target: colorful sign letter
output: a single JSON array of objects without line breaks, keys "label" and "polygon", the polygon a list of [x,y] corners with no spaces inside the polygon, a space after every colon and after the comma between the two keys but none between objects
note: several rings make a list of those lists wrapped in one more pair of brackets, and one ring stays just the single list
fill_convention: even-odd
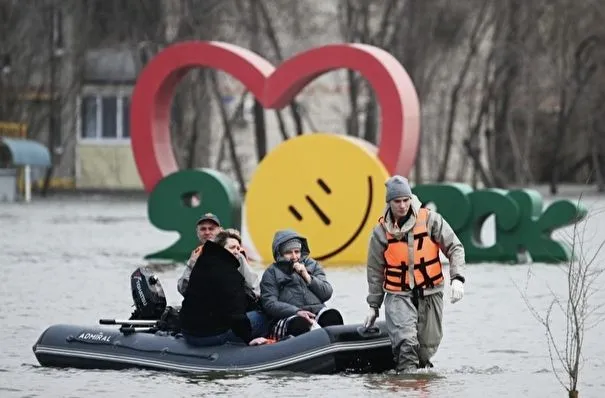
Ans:
[{"label": "colorful sign letter", "polygon": [[192,68],[207,67],[221,70],[235,77],[267,108],[279,109],[287,105],[311,81],[323,74],[341,68],[348,68],[359,72],[369,81],[376,94],[381,110],[381,139],[377,154],[390,173],[408,174],[414,164],[419,138],[419,103],[413,83],[401,64],[389,53],[379,48],[362,44],[344,44],[328,45],[303,52],[286,61],[276,69],[264,58],[246,49],[226,43],[190,41],[175,44],[165,49],[157,55],[145,66],[137,80],[132,97],[131,114],[131,139],[134,158],[145,189],[150,192],[165,175],[175,172],[177,167],[171,143],[169,127],[171,102],[175,88],[186,72]]},{"label": "colorful sign letter", "polygon": [[[194,248],[199,244],[196,234],[196,222],[204,213],[211,212],[217,215],[223,225],[240,229],[241,223],[241,198],[234,181],[222,173],[209,169],[191,169],[176,172],[165,177],[155,186],[148,200],[148,217],[152,224],[162,230],[179,232],[180,236],[179,240],[166,249],[147,255],[145,259],[161,259],[181,261],[186,261]],[[200,206],[186,206],[184,199],[194,192],[201,200]]]},{"label": "colorful sign letter", "polygon": [[[266,108],[277,109],[284,107],[309,83],[324,73],[343,68],[357,71],[367,79],[374,90],[381,109],[381,139],[376,155],[372,153],[373,146],[357,139],[333,134],[313,134],[300,136],[282,143],[263,159],[250,183],[246,200],[246,219],[248,231],[262,261],[269,262],[273,257],[271,250],[273,235],[277,229],[291,228],[308,237],[313,257],[327,264],[363,264],[366,260],[369,236],[384,208],[384,182],[390,174],[408,175],[414,163],[419,139],[419,103],[413,84],[401,64],[385,50],[362,44],[341,44],[319,47],[297,54],[276,68],[263,58],[246,49],[226,43],[190,41],[172,45],[153,58],[140,74],[133,93],[131,109],[131,145],[138,171],[146,191],[151,193],[148,204],[149,220],[159,229],[178,232],[181,238],[170,247],[145,257],[184,261],[197,244],[194,224],[201,215],[209,211],[218,215],[224,227],[241,228],[241,199],[232,180],[213,170],[178,170],[171,143],[169,127],[171,103],[175,88],[186,72],[192,68],[207,67],[224,71],[239,80]],[[528,252],[535,262],[567,262],[570,258],[569,246],[550,237],[553,231],[586,217],[586,209],[566,200],[555,201],[544,210],[541,196],[533,190],[506,191],[495,189],[475,191],[465,184],[431,184],[417,186],[412,189],[424,203],[433,203],[459,236],[465,246],[467,262],[517,262],[519,253]],[[495,214],[495,244],[488,247],[481,242],[480,231],[485,219]],[[182,198],[193,192],[201,195],[201,205],[193,208],[184,204]]]},{"label": "colorful sign letter", "polygon": [[[492,262],[517,263],[525,254],[529,254],[534,262],[555,263],[568,261],[572,258],[569,243],[553,239],[552,231],[570,225],[586,217],[587,209],[568,200],[557,200],[544,209],[541,196],[537,191],[526,189],[509,191],[498,189],[489,189],[474,191],[470,186],[463,184],[428,184],[415,186],[412,190],[424,204],[433,203],[439,212],[458,235],[465,248],[466,259],[467,263]],[[495,215],[495,243],[487,248],[480,238],[481,230],[487,217]]]},{"label": "colorful sign letter", "polygon": [[288,228],[293,229],[308,239],[312,257],[327,263],[358,264],[366,261],[368,240],[372,230],[385,208],[385,182],[389,174],[377,157],[356,140],[345,136],[330,134],[311,134],[297,137],[284,142],[271,151],[260,163],[249,185],[246,197],[246,223],[254,244],[263,261],[272,261],[272,240],[276,230]]}]

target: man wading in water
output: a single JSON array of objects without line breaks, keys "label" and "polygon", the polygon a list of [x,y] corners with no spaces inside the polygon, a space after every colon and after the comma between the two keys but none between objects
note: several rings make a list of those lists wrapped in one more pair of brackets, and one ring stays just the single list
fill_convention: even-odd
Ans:
[{"label": "man wading in water", "polygon": [[421,207],[420,200],[412,194],[407,178],[396,175],[386,181],[386,212],[373,231],[369,246],[367,266],[367,277],[369,288],[367,299],[370,309],[365,321],[365,327],[372,327],[377,317],[384,299],[386,324],[393,350],[397,371],[405,373],[421,368],[433,366],[430,360],[437,350],[442,338],[442,322],[444,277],[439,252],[443,251],[450,262],[451,302],[455,303],[463,298],[465,278],[461,274],[466,259],[463,246],[449,224],[438,213]]}]

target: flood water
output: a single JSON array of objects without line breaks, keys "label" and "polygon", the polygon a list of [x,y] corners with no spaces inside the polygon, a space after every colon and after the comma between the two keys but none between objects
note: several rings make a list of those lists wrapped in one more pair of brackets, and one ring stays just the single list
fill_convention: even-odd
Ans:
[{"label": "flood water", "polygon": [[[57,323],[97,324],[99,318],[125,318],[130,314],[132,302],[129,278],[132,271],[142,263],[142,255],[172,244],[173,235],[156,230],[146,219],[146,202],[142,199],[113,199],[105,197],[86,198],[35,199],[31,204],[0,204],[0,268],[3,277],[0,286],[1,311],[0,397],[136,397],[163,396],[312,397],[327,396],[364,397],[372,395],[387,397],[476,397],[517,396],[540,397],[568,396],[552,372],[544,329],[531,314],[516,286],[522,290],[529,280],[529,302],[543,315],[552,298],[551,291],[563,294],[567,290],[565,270],[552,265],[522,265],[474,264],[466,266],[466,295],[462,301],[451,306],[447,290],[444,314],[444,340],[433,361],[435,369],[405,378],[394,374],[320,376],[288,373],[230,374],[207,376],[187,376],[146,370],[106,371],[42,368],[32,352],[32,345],[47,326]],[[367,288],[364,267],[328,267],[327,274],[336,292],[330,304],[342,310],[346,322],[360,323],[366,314],[365,293]],[[587,331],[584,344],[584,358],[579,389],[581,397],[605,397],[605,363],[604,324],[599,324]],[[158,272],[170,305],[181,304],[175,284],[183,268],[179,265],[160,268]],[[587,251],[605,239],[605,214],[594,212],[587,228]],[[605,295],[601,289],[590,298],[593,304],[605,309]],[[591,208],[605,209],[605,200],[593,197],[585,200]],[[556,336],[564,336],[565,326],[560,316],[554,318]],[[605,317],[598,309],[594,317]]]}]

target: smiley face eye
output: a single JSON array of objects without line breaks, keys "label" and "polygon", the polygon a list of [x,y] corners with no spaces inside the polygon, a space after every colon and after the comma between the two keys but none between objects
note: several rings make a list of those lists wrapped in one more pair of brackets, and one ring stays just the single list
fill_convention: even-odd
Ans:
[{"label": "smiley face eye", "polygon": [[294,206],[290,205],[289,207],[288,205],[288,209],[293,216],[299,221],[302,221],[303,217],[302,216],[297,210]]},{"label": "smiley face eye", "polygon": [[331,221],[330,219],[325,213],[309,195],[306,195],[305,198],[310,205],[325,225],[330,225]]},{"label": "smiley face eye", "polygon": [[332,191],[331,190],[327,184],[320,178],[317,181],[318,185],[328,194],[331,194]]},{"label": "smiley face eye", "polygon": [[[325,225],[331,225],[331,220],[327,215],[312,198],[308,194],[304,197],[311,207],[316,213]],[[320,178],[316,180],[317,183],[327,195],[332,193],[331,189],[322,178]],[[290,205],[288,209],[293,216],[300,222],[303,218],[300,213],[294,206]]]}]

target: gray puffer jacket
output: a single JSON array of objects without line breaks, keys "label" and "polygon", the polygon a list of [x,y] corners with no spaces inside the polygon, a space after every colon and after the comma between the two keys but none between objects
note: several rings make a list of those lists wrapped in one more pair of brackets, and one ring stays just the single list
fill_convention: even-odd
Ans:
[{"label": "gray puffer jacket", "polygon": [[[260,285],[261,295],[261,304],[264,311],[270,318],[277,319],[285,318],[293,315],[300,310],[306,310],[316,314],[325,307],[324,303],[331,298],[333,290],[320,264],[316,261],[309,257],[310,252],[307,240],[290,229],[276,232],[272,246],[275,262],[266,269],[262,277]],[[308,285],[299,274],[293,270],[293,262],[279,261],[279,245],[293,238],[299,238],[302,243],[302,261],[311,277],[311,281]]]}]

